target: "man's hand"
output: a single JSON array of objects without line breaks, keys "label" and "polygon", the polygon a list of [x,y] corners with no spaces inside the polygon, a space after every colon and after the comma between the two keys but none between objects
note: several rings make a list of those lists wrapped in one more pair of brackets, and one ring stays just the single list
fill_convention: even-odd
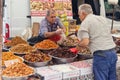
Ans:
[{"label": "man's hand", "polygon": [[112,32],[110,33],[114,34],[118,32],[116,29],[114,29],[110,31]]},{"label": "man's hand", "polygon": [[57,34],[62,34],[63,30],[62,29],[58,29],[54,32]]}]

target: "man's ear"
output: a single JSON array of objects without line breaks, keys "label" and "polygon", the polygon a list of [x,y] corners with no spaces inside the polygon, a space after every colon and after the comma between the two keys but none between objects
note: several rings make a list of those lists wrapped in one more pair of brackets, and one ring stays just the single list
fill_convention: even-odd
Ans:
[{"label": "man's ear", "polygon": [[82,10],[82,15],[86,15],[87,14],[83,11]]}]

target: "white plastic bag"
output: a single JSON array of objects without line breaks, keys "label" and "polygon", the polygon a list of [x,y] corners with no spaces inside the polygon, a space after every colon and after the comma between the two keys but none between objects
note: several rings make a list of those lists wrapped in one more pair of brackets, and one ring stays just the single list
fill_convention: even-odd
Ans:
[{"label": "white plastic bag", "polygon": [[32,37],[32,31],[30,27],[26,27],[26,28],[23,32],[22,34],[21,32],[21,37],[25,39],[26,40]]}]

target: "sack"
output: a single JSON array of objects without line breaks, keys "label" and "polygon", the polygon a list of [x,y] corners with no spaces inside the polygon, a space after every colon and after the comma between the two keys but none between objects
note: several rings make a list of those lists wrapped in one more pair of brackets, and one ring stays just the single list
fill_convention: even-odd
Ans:
[{"label": "sack", "polygon": [[32,37],[38,36],[39,34],[40,24],[38,22],[34,22],[33,24],[32,31]]}]

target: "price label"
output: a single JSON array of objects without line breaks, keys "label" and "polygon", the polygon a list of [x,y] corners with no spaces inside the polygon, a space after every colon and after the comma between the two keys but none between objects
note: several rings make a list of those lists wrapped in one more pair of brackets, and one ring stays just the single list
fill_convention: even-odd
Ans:
[{"label": "price label", "polygon": [[19,59],[12,59],[14,60],[10,60],[4,61],[5,66],[7,67],[15,63],[20,62]]}]

